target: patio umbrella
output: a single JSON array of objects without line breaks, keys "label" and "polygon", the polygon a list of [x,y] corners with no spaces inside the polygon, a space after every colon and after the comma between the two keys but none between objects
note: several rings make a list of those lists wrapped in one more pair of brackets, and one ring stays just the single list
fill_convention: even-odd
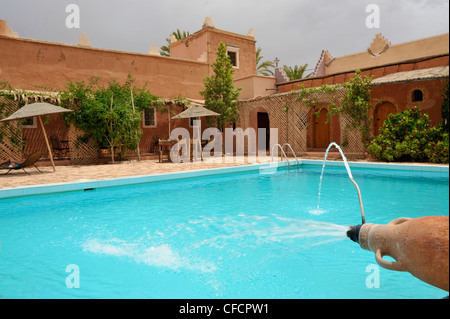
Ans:
[{"label": "patio umbrella", "polygon": [[188,108],[184,111],[180,113],[173,117],[171,118],[173,119],[194,118],[196,118],[208,116],[218,116],[221,114],[212,111],[203,107],[204,106],[193,106]]},{"label": "patio umbrella", "polygon": [[[184,111],[180,113],[173,117],[171,118],[174,119],[193,118],[197,118],[197,120],[200,120],[200,117],[215,116],[220,116],[220,114],[212,111],[200,105],[196,104],[195,106],[192,106],[188,108]],[[197,136],[201,136],[199,131]],[[200,140],[198,140],[199,145],[200,144]],[[197,130],[200,130],[199,126]],[[201,144],[200,146],[200,151],[201,149]]]},{"label": "patio umbrella", "polygon": [[41,116],[60,113],[71,112],[73,110],[66,109],[49,103],[43,102],[39,102],[37,103],[27,104],[17,111],[12,114],[8,117],[4,119],[0,120],[0,122],[3,122],[28,118],[37,117],[44,135],[46,144],[49,152],[50,158],[54,171],[56,170],[51,149]]}]

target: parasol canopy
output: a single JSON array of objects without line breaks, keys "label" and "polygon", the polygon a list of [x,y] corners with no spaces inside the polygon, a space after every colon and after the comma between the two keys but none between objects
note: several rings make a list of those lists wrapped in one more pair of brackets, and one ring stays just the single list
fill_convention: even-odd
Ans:
[{"label": "parasol canopy", "polygon": [[180,113],[173,117],[171,118],[173,119],[194,118],[209,116],[218,116],[221,114],[212,111],[203,107],[204,106],[194,106],[188,108],[184,111]]},{"label": "parasol canopy", "polygon": [[44,102],[38,102],[36,103],[28,104],[24,106],[17,111],[12,114],[8,117],[4,119],[0,120],[0,122],[3,122],[28,118],[37,117],[40,123],[41,128],[43,132],[53,168],[55,172],[55,166],[52,153],[48,139],[41,116],[68,112],[72,112],[72,110],[66,109],[59,106]]},{"label": "parasol canopy", "polygon": [[37,116],[43,116],[53,114],[69,112],[72,112],[72,110],[66,109],[49,103],[43,102],[39,102],[37,103],[27,104],[12,114],[8,117],[4,119],[0,120],[0,122],[7,121],[29,118]]},{"label": "parasol canopy", "polygon": [[[200,105],[196,104],[195,106],[192,106],[188,108],[184,111],[180,113],[173,117],[171,118],[174,119],[195,118],[200,119],[200,117],[215,116],[220,116],[220,114],[212,111]],[[198,150],[202,154],[201,140],[200,128],[201,127],[197,126],[198,134],[197,136],[200,137],[200,138],[194,140],[193,143],[193,148],[197,154]]]}]

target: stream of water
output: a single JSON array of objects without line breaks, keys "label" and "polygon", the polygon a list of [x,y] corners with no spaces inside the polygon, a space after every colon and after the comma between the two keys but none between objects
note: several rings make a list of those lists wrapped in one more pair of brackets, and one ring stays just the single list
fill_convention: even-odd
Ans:
[{"label": "stream of water", "polygon": [[[322,169],[319,182],[318,199],[317,207],[316,210],[312,210],[309,212],[316,215],[320,215],[325,212],[321,210],[320,209],[320,205],[321,193],[323,178],[324,173],[327,160],[328,154],[330,150],[333,146],[337,148],[340,153],[344,163],[347,172],[350,179],[355,185],[357,188],[359,196],[359,189],[357,185],[354,181],[347,159],[339,145],[332,141],[326,150],[325,155],[323,162]],[[361,198],[360,200],[361,210],[363,215],[363,210]]]}]

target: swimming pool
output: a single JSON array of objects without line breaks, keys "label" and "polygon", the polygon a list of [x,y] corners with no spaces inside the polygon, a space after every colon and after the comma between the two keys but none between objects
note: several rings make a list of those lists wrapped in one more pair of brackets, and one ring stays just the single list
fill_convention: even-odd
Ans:
[{"label": "swimming pool", "polygon": [[[321,191],[320,211],[316,211],[321,164],[317,165],[302,164],[299,168],[281,168],[274,174],[261,174],[259,170],[238,171],[234,173],[197,177],[193,173],[189,178],[106,188],[88,188],[84,191],[0,199],[0,298],[291,298],[443,298],[447,293],[420,281],[409,274],[376,268],[374,255],[347,239],[345,233],[349,225],[360,224],[360,207],[354,186],[350,183],[345,167],[327,165]],[[449,174],[412,174],[408,171],[373,169],[351,165],[353,175],[361,190],[367,222],[386,223],[398,217],[412,217],[449,214]]]}]

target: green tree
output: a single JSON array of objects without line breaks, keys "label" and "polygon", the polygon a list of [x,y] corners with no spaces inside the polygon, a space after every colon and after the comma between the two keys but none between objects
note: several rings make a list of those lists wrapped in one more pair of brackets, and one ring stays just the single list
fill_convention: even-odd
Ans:
[{"label": "green tree", "polygon": [[236,89],[234,88],[233,77],[234,70],[229,57],[227,54],[227,48],[225,43],[221,42],[218,47],[216,61],[211,65],[214,73],[213,75],[205,77],[204,80],[205,89],[199,93],[204,96],[207,108],[220,114],[222,114],[216,118],[217,122],[217,127],[223,132],[225,125],[233,123],[237,120],[238,114],[237,101],[241,88]]},{"label": "green tree", "polygon": [[259,47],[256,52],[256,57],[257,73],[266,76],[273,76],[274,74],[273,70],[272,70],[275,66],[274,62],[272,61],[267,61],[261,62],[264,56],[261,55],[261,50],[263,50]]},{"label": "green tree", "polygon": [[306,75],[305,74],[308,64],[303,64],[305,65],[299,66],[295,65],[294,67],[287,66],[285,65],[283,66],[283,70],[291,81],[300,79],[307,78],[313,75],[313,73],[310,73]]},{"label": "green tree", "polygon": [[107,86],[100,85],[100,78],[91,78],[87,84],[83,81],[79,82],[70,82],[66,85],[66,89],[60,93],[61,101],[61,106],[74,110],[73,112],[63,115],[68,123],[72,123],[77,127],[84,131],[85,135],[82,139],[92,138],[98,147],[108,146],[111,151],[112,161],[114,164],[114,156],[116,151],[122,156],[128,150],[135,150],[142,134],[140,126],[141,118],[141,112],[150,107],[159,105],[159,99],[148,91],[145,87],[141,88],[131,87],[134,80],[129,74],[124,84],[120,84],[115,80],[109,81]]},{"label": "green tree", "polygon": [[188,31],[180,31],[178,28],[177,30],[171,33],[168,39],[167,37],[166,40],[167,44],[161,47],[160,50],[161,56],[170,56],[170,48],[171,42],[170,38],[173,34],[177,40],[177,41],[187,37],[190,36],[190,32]]}]

